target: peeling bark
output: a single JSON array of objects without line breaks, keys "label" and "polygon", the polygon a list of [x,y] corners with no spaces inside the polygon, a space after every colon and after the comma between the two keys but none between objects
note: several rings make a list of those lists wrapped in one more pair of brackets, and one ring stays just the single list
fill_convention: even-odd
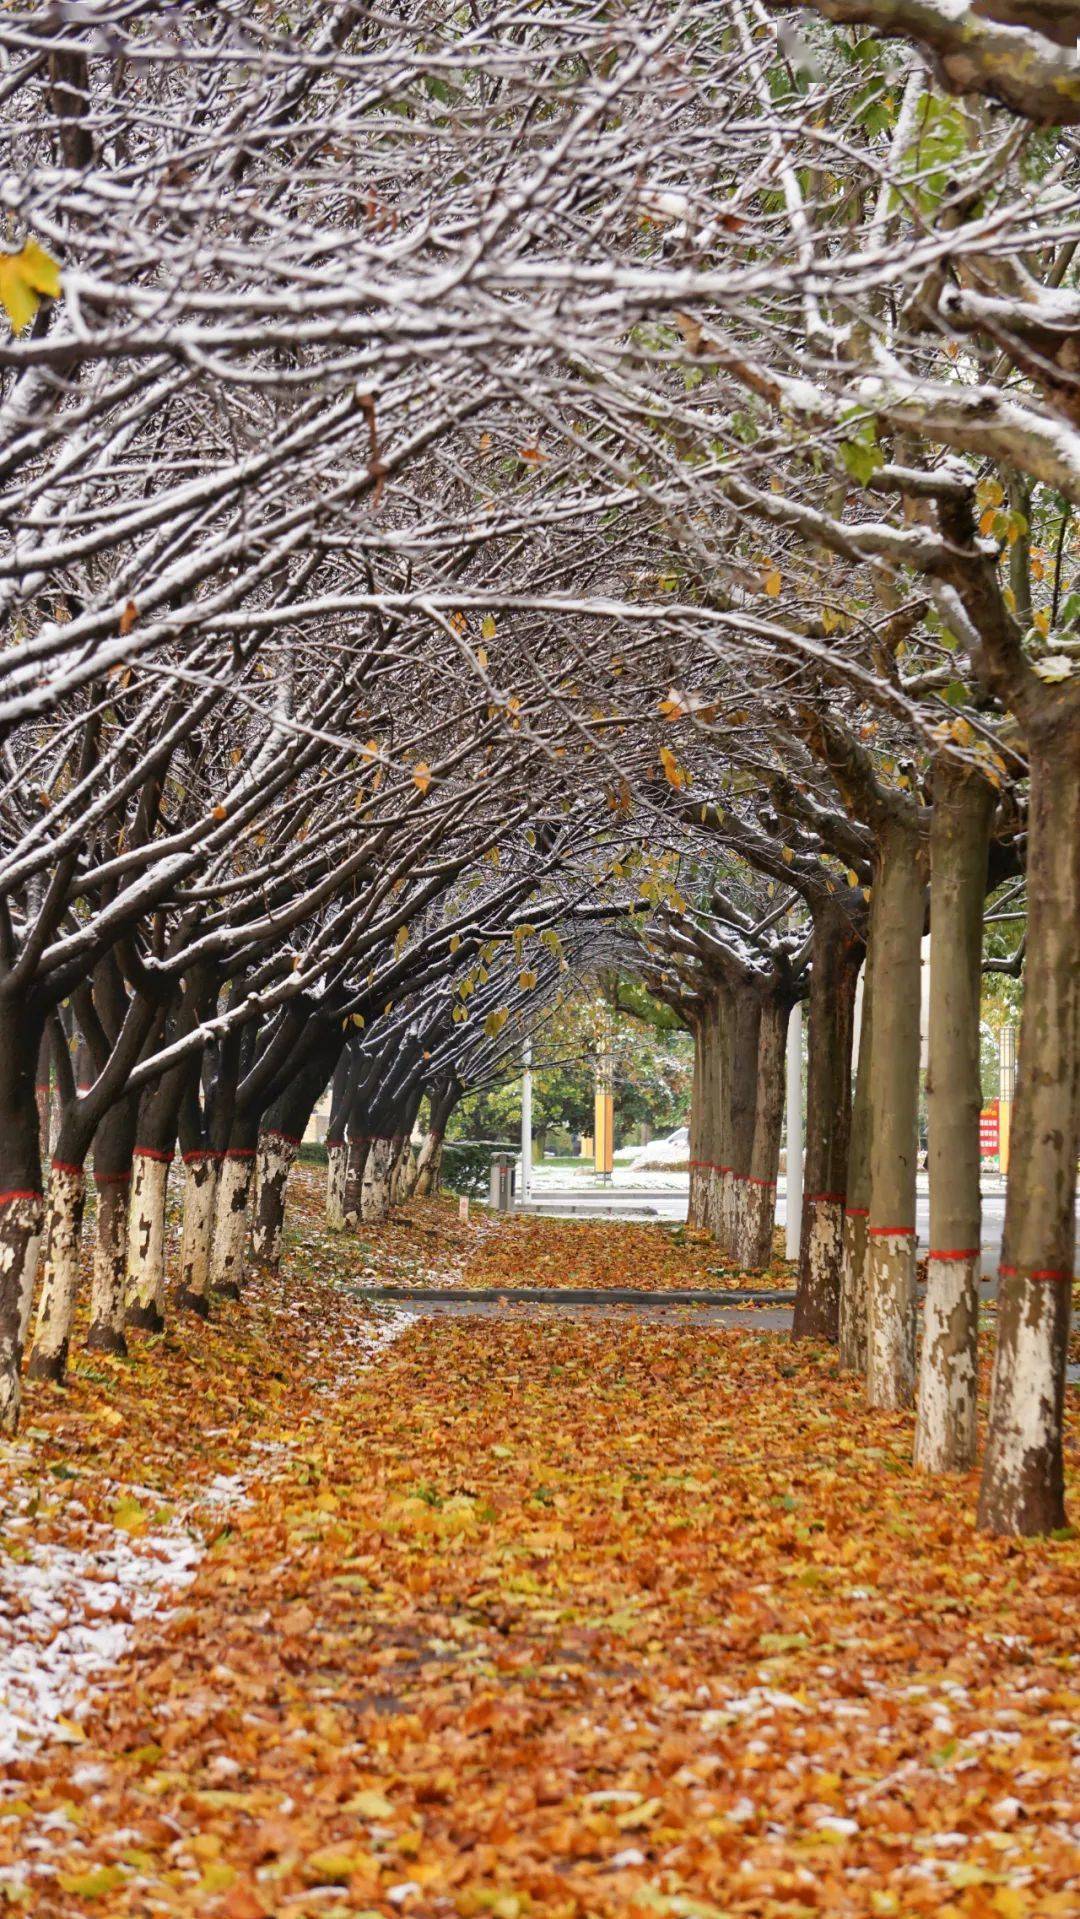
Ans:
[{"label": "peeling bark", "polygon": [[166,1200],[168,1177],[172,1154],[137,1147],[133,1159],[133,1174],[129,1220],[125,1323],[127,1328],[159,1334],[164,1328],[165,1286],[164,1260]]},{"label": "peeling bark", "polygon": [[1039,1534],[1064,1525],[1063,1410],[1075,1248],[1075,1210],[1080,1068],[1080,713],[1074,701],[1061,722],[1052,707],[1028,730],[1031,775],[1028,852],[1028,942],[1004,1233],[1008,1262],[1000,1267],[997,1341],[988,1434],[979,1504],[979,1526],[995,1533]]},{"label": "peeling bark", "polygon": [[211,1259],[211,1284],[214,1291],[226,1298],[239,1298],[244,1277],[249,1202],[254,1174],[255,1158],[254,1149],[232,1148],[226,1152],[221,1168],[216,1199],[215,1220]]},{"label": "peeling bark", "polygon": [[275,1271],[280,1263],[288,1175],[299,1153],[299,1138],[276,1131],[262,1132],[259,1141],[259,1175],[252,1230],[252,1256],[255,1262]]},{"label": "peeling bark", "polygon": [[364,1168],[361,1195],[361,1218],[364,1224],[383,1222],[388,1216],[390,1208],[390,1176],[394,1141],[389,1138],[375,1138],[370,1141]]},{"label": "peeling bark", "polygon": [[344,1209],[347,1149],[344,1142],[339,1140],[327,1140],[326,1224],[328,1229],[339,1231],[344,1229],[345,1224]]},{"label": "peeling bark", "polygon": [[20,1404],[19,1374],[30,1316],[43,1222],[43,1204],[40,1194],[29,1192],[0,1195],[0,1434],[13,1434],[17,1429]]},{"label": "peeling bark", "polygon": [[209,1316],[210,1276],[216,1204],[221,1156],[212,1150],[194,1150],[184,1155],[185,1175],[182,1238],[180,1260],[180,1282],[176,1297],[176,1306],[204,1318]]},{"label": "peeling bark", "polygon": [[131,1174],[95,1175],[97,1202],[90,1321],[86,1342],[89,1349],[123,1355],[128,1351],[124,1333],[125,1285]]},{"label": "peeling bark", "polygon": [[28,1368],[28,1377],[62,1383],[65,1374],[78,1286],[81,1232],[85,1193],[84,1169],[53,1161],[46,1211],[42,1283],[33,1348]]}]

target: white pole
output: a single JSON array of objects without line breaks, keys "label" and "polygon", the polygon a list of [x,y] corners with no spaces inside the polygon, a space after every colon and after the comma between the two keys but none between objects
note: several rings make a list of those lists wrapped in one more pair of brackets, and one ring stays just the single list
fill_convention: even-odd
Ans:
[{"label": "white pole", "polygon": [[788,1027],[786,1059],[787,1075],[786,1095],[787,1115],[786,1195],[786,1257],[790,1260],[798,1260],[800,1244],[803,1188],[802,1031],[802,1007],[798,1002],[791,1010]]},{"label": "white pole", "polygon": [[526,1041],[523,1050],[523,1063],[521,1113],[521,1174],[519,1204],[526,1205],[530,1199],[532,1154],[532,1100],[531,1043]]}]

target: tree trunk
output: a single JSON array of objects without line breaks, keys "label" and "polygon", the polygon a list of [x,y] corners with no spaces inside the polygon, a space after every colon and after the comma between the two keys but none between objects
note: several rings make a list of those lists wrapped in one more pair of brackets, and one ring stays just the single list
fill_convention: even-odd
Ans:
[{"label": "tree trunk", "polygon": [[875,879],[875,906],[872,955],[875,1020],[871,1089],[870,1212],[868,1227],[868,1276],[869,1310],[867,1388],[870,1405],[882,1408],[906,1407],[913,1403],[915,1374],[917,1106],[918,1094],[921,941],[924,919],[924,882],[918,834],[905,822],[893,819],[880,830]]},{"label": "tree trunk", "polygon": [[280,1264],[286,1192],[289,1173],[296,1159],[300,1144],[299,1137],[274,1130],[266,1130],[259,1135],[259,1176],[252,1231],[252,1256],[256,1263],[275,1271]]},{"label": "tree trunk", "polygon": [[221,1165],[216,1201],[210,1277],[213,1290],[222,1297],[239,1299],[244,1276],[249,1204],[255,1167],[255,1147],[228,1148]]},{"label": "tree trunk", "polygon": [[750,1172],[757,1104],[757,1065],[762,1006],[758,992],[741,983],[732,994],[728,1044],[723,1049],[722,1072],[726,1069],[727,1087],[726,1112],[729,1134],[726,1151],[721,1153],[720,1236],[722,1250],[729,1259],[738,1260],[743,1199],[742,1189]]},{"label": "tree trunk", "polygon": [[694,1054],[689,1125],[689,1188],[686,1224],[697,1229],[703,1229],[707,1223],[707,1192],[708,1158],[704,1142],[704,1100],[705,1096],[704,1071],[704,1026],[707,1015],[704,1009],[693,1023]]},{"label": "tree trunk", "polygon": [[989,834],[996,798],[986,779],[944,756],[935,764],[931,834],[931,957],[928,1098],[930,1198],[930,1245],[919,1378],[914,1464],[930,1472],[968,1469],[976,1456],[977,1366],[981,1221],[979,1115],[981,1105],[980,1016],[983,909],[987,879]]},{"label": "tree trunk", "polygon": [[1032,1535],[1064,1525],[1062,1424],[1075,1246],[1075,1207],[1080,1081],[1080,714],[1074,702],[1063,725],[1049,706],[1043,723],[1029,726],[1028,939],[1004,1234],[1008,1263],[1000,1267],[997,1340],[988,1434],[979,1504],[979,1525],[986,1531]]},{"label": "tree trunk", "polygon": [[47,1028],[41,1037],[38,1052],[37,1075],[35,1093],[39,1119],[41,1161],[47,1160],[51,1151],[52,1096],[51,1078],[52,1034]]},{"label": "tree trunk", "polygon": [[133,1149],[138,1102],[129,1095],[116,1102],[103,1117],[94,1136],[94,1180],[97,1192],[94,1256],[87,1348],[122,1355],[128,1350],[124,1332],[124,1298]]},{"label": "tree trunk", "polygon": [[328,1230],[339,1231],[345,1229],[344,1206],[347,1151],[344,1140],[327,1139],[326,1225]]},{"label": "tree trunk", "polygon": [[165,1324],[165,1297],[164,1274],[166,1206],[168,1176],[173,1155],[171,1150],[137,1146],[134,1154],[128,1238],[125,1323],[127,1328],[160,1334]]},{"label": "tree trunk", "polygon": [[217,1193],[222,1155],[212,1150],[196,1149],[184,1154],[184,1189],[182,1238],[180,1258],[180,1281],[176,1296],[176,1305],[206,1319],[209,1315],[209,1292]]},{"label": "tree trunk", "polygon": [[863,991],[860,1034],[850,1137],[843,1228],[839,1314],[839,1360],[842,1368],[866,1376],[868,1352],[867,1229],[870,1193],[870,1148],[871,1126],[870,1090],[873,1070],[873,1005],[872,972],[869,955],[863,971]]},{"label": "tree trunk", "polygon": [[851,1115],[851,1064],[855,994],[863,942],[843,910],[831,900],[814,909],[809,1010],[805,1187],[801,1220],[799,1267],[791,1337],[839,1340],[842,1259]]},{"label": "tree trunk", "polygon": [[355,1231],[362,1219],[362,1197],[366,1163],[368,1158],[371,1142],[367,1136],[359,1135],[347,1140],[345,1150],[345,1165],[342,1202],[343,1225],[346,1230]]},{"label": "tree trunk", "polygon": [[370,1141],[364,1168],[361,1195],[361,1218],[364,1224],[384,1222],[390,1209],[390,1174],[394,1141],[390,1138],[378,1137]]},{"label": "tree trunk", "polygon": [[39,1119],[35,1096],[36,1068],[42,1025],[28,1017],[23,1004],[0,997],[0,1434],[16,1432],[20,1405],[20,1371],[30,1318],[43,1228]]},{"label": "tree trunk", "polygon": [[78,1285],[85,1184],[83,1167],[53,1161],[46,1212],[42,1285],[33,1347],[27,1377],[62,1383],[65,1374]]},{"label": "tree trunk", "polygon": [[757,1069],[757,1091],[751,1165],[740,1191],[741,1215],[740,1261],[749,1269],[760,1270],[771,1264],[779,1150],[784,1107],[786,1035],[791,1003],[787,996],[772,992],[763,1001],[760,1018]]}]

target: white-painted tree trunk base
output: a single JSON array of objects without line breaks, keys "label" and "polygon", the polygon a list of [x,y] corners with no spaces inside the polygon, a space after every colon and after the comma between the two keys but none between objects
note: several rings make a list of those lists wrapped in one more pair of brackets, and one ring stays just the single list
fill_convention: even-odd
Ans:
[{"label": "white-painted tree trunk base", "polygon": [[85,1188],[83,1170],[52,1166],[46,1212],[45,1249],[42,1283],[29,1376],[60,1381],[65,1373],[78,1284],[81,1230]]},{"label": "white-painted tree trunk base", "polygon": [[1002,1535],[1032,1535],[1060,1522],[1060,1489],[1055,1468],[1061,1457],[1063,1414],[1060,1349],[1067,1337],[1069,1306],[1064,1280],[1026,1280],[1023,1298],[1006,1327],[1001,1327],[1002,1301],[999,1291],[999,1336],[995,1357],[984,1481],[980,1504],[980,1524]]},{"label": "white-painted tree trunk base", "polygon": [[122,1354],[127,1350],[123,1329],[124,1319],[130,1181],[125,1179],[98,1186],[90,1317],[87,1344],[91,1349]]},{"label": "white-painted tree trunk base", "polygon": [[326,1201],[326,1224],[328,1229],[336,1231],[344,1230],[345,1224],[344,1207],[346,1164],[346,1148],[344,1144],[328,1145]]},{"label": "white-painted tree trunk base", "polygon": [[866,1221],[863,1215],[856,1217],[845,1211],[843,1220],[839,1317],[839,1362],[843,1369],[865,1375],[867,1367],[868,1327],[868,1305],[866,1259]]},{"label": "white-painted tree trunk base", "polygon": [[977,1345],[979,1254],[975,1253],[961,1259],[929,1259],[919,1375],[914,1464],[927,1472],[965,1471],[975,1462],[977,1433]]},{"label": "white-painted tree trunk base", "polygon": [[914,1233],[868,1233],[867,1269],[869,1310],[868,1325],[867,1400],[872,1407],[885,1410],[908,1408],[913,1404],[915,1383],[915,1281],[916,1243]]},{"label": "white-painted tree trunk base", "polygon": [[133,1173],[128,1238],[125,1324],[139,1330],[160,1331],[164,1324],[165,1292],[165,1230],[167,1189],[170,1161],[136,1151],[133,1160]]},{"label": "white-painted tree trunk base", "polygon": [[180,1260],[180,1283],[177,1295],[177,1304],[204,1317],[210,1312],[208,1301],[216,1203],[220,1163],[215,1155],[201,1153],[185,1162],[182,1242]]},{"label": "white-painted tree trunk base", "polygon": [[254,1170],[253,1158],[227,1156],[222,1163],[218,1185],[211,1265],[211,1284],[214,1290],[231,1297],[238,1296],[243,1282],[248,1221],[248,1205]]},{"label": "white-painted tree trunk base", "polygon": [[0,1209],[0,1298],[4,1301],[0,1320],[0,1433],[11,1434],[17,1430],[21,1400],[20,1371],[31,1315],[41,1243],[44,1205],[39,1195],[28,1193],[7,1201]]},{"label": "white-painted tree trunk base", "polygon": [[297,1157],[298,1143],[278,1133],[266,1133],[259,1138],[259,1169],[255,1199],[253,1203],[252,1256],[256,1263],[275,1267],[280,1263],[286,1187],[290,1171]]},{"label": "white-painted tree trunk base", "polygon": [[361,1205],[361,1220],[366,1224],[382,1223],[388,1217],[390,1206],[390,1174],[393,1149],[393,1140],[384,1138],[374,1138],[370,1144],[362,1182]]}]

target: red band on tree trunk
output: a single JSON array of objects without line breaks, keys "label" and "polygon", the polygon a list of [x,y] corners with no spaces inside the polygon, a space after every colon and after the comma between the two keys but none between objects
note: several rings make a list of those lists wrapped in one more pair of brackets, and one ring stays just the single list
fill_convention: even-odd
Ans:
[{"label": "red band on tree trunk", "polygon": [[742,1176],[746,1183],[751,1183],[763,1187],[774,1187],[776,1183],[774,1180],[767,1179],[757,1176],[747,1174]]},{"label": "red band on tree trunk", "polygon": [[897,1236],[914,1237],[916,1233],[916,1228],[896,1225],[876,1226],[868,1229],[869,1236]]},{"label": "red band on tree trunk", "polygon": [[945,1262],[954,1262],[974,1258],[979,1256],[981,1248],[939,1250],[931,1249],[928,1255],[928,1259]]},{"label": "red band on tree trunk", "polygon": [[1021,1276],[1029,1279],[1071,1282],[1073,1275],[1066,1269],[1026,1269],[1012,1265],[999,1265],[999,1275],[1003,1277],[1012,1277]]},{"label": "red band on tree trunk", "polygon": [[170,1164],[173,1158],[173,1150],[158,1149],[146,1146],[138,1145],[134,1149],[134,1157],[148,1159],[156,1162]]},{"label": "red band on tree trunk", "polygon": [[279,1140],[287,1144],[299,1146],[302,1142],[299,1136],[295,1136],[276,1129],[267,1129],[263,1137]]},{"label": "red band on tree trunk", "polygon": [[228,1160],[253,1160],[256,1156],[256,1148],[230,1148],[225,1151],[223,1157]]},{"label": "red band on tree trunk", "polygon": [[11,1189],[0,1193],[0,1204],[13,1203],[22,1200],[32,1200],[40,1202],[43,1198],[42,1192],[34,1189]]},{"label": "red band on tree trunk", "polygon": [[332,1138],[328,1137],[324,1143],[328,1149],[339,1149],[345,1145],[345,1139],[336,1137]]},{"label": "red band on tree trunk", "polygon": [[843,1204],[847,1195],[843,1193],[818,1193],[806,1196],[810,1203],[817,1204],[824,1203]]},{"label": "red band on tree trunk", "polygon": [[52,1170],[77,1176],[82,1175],[84,1170],[83,1165],[61,1161],[57,1158],[52,1158],[51,1163]]},{"label": "red band on tree trunk", "polygon": [[95,1170],[93,1177],[96,1186],[100,1187],[104,1186],[130,1183],[132,1175],[130,1167],[125,1172],[99,1173]]},{"label": "red band on tree trunk", "polygon": [[212,1149],[193,1149],[181,1155],[185,1165],[196,1163],[202,1161],[220,1161],[224,1156],[222,1152]]}]

